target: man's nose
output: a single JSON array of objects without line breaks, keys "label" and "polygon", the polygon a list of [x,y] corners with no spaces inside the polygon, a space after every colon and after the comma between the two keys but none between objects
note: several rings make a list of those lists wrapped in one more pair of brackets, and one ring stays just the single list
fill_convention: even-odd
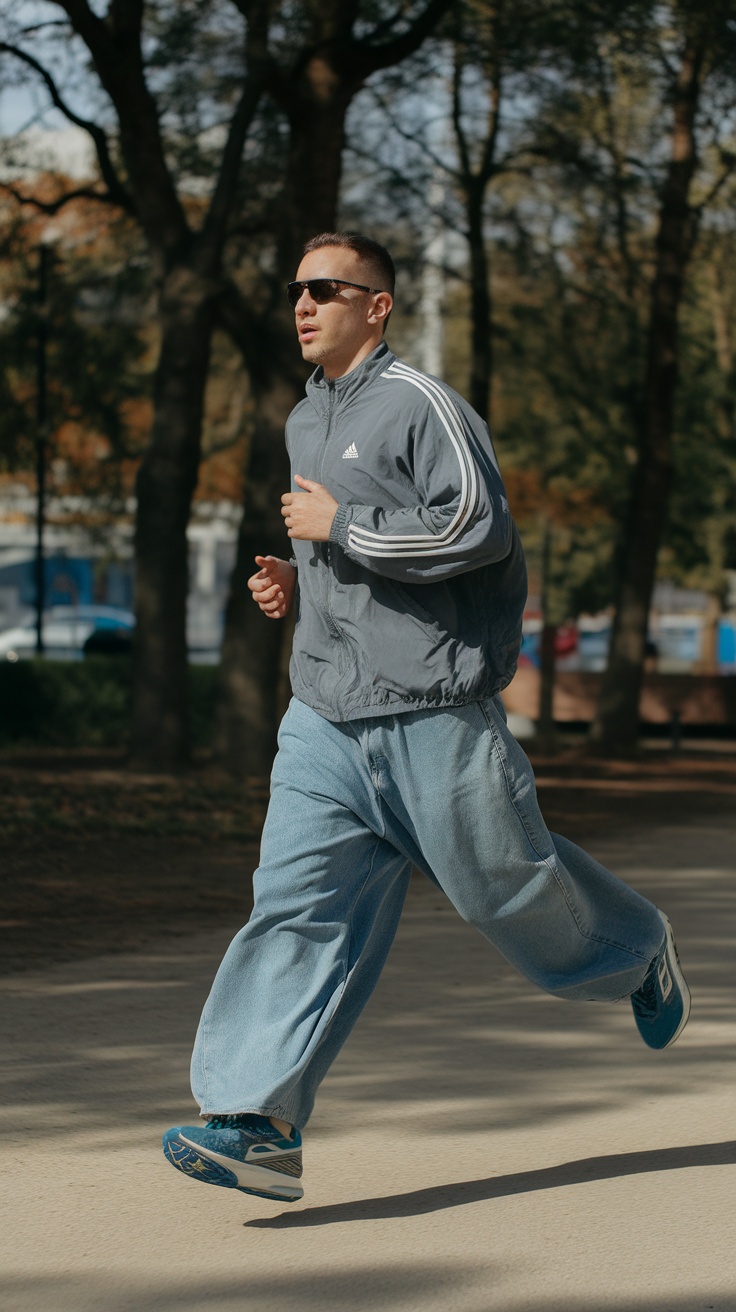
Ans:
[{"label": "man's nose", "polygon": [[315,304],[309,292],[309,288],[304,286],[294,308],[296,312],[309,313]]}]

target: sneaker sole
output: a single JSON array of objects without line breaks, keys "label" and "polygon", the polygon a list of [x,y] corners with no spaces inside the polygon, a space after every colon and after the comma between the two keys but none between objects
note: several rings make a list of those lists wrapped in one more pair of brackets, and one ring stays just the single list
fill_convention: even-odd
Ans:
[{"label": "sneaker sole", "polygon": [[658,913],[665,927],[668,959],[676,984],[680,991],[683,1004],[683,1014],[677,1029],[662,1050],[674,1043],[681,1033],[689,1018],[691,1006],[691,994],[683,974],[671,924],[667,916],[660,909]]},{"label": "sneaker sole", "polygon": [[189,1178],[222,1187],[234,1189],[268,1199],[291,1202],[301,1199],[305,1193],[302,1186],[296,1182],[282,1185],[273,1181],[275,1171],[238,1161],[216,1153],[205,1152],[201,1147],[180,1134],[170,1135],[166,1134],[163,1140],[164,1155],[173,1166]]}]

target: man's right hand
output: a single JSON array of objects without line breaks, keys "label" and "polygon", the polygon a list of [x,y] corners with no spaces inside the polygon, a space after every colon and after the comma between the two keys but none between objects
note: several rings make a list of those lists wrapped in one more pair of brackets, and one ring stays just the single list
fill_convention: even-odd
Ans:
[{"label": "man's right hand", "polygon": [[276,619],[283,618],[288,612],[292,604],[296,582],[296,571],[289,562],[272,556],[256,556],[255,561],[259,568],[258,572],[249,578],[247,586],[251,591],[253,599],[266,616]]}]

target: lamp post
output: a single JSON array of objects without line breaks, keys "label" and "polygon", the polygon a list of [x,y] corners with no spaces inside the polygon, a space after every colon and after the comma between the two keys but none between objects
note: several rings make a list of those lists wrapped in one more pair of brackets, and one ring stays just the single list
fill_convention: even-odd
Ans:
[{"label": "lamp post", "polygon": [[37,294],[36,375],[36,471],[37,493],[36,523],[35,584],[36,616],[36,656],[42,656],[44,652],[43,627],[43,614],[45,607],[44,537],[46,481],[46,449],[48,438],[47,393],[47,349],[49,332],[48,315],[48,279],[50,259],[49,239],[40,241],[39,252]]}]

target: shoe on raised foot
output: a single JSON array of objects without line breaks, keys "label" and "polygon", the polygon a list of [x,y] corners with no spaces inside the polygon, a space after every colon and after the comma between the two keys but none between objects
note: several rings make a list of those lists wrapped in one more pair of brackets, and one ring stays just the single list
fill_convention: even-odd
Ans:
[{"label": "shoe on raised foot", "polygon": [[301,1136],[294,1128],[290,1138],[285,1137],[265,1116],[252,1114],[210,1117],[203,1125],[174,1127],[163,1136],[163,1151],[169,1162],[184,1174],[193,1179],[279,1201],[295,1201],[303,1197],[304,1190],[299,1182],[302,1172]]},{"label": "shoe on raised foot", "polygon": [[681,968],[671,925],[667,917],[659,911],[665,930],[665,940],[649,969],[641,985],[630,997],[637,1026],[645,1043],[653,1049],[663,1049],[675,1041],[685,1026],[690,1012],[690,993]]}]

